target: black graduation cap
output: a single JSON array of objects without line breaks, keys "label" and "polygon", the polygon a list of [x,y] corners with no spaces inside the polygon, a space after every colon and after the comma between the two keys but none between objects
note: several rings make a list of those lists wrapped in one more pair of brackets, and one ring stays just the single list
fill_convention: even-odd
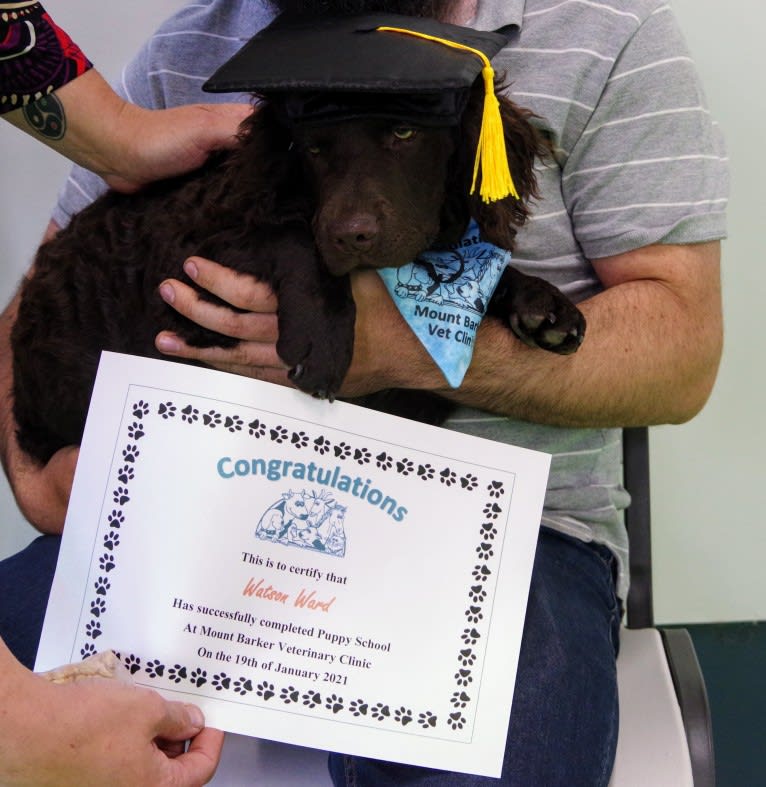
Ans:
[{"label": "black graduation cap", "polygon": [[494,93],[494,73],[489,61],[508,41],[504,35],[438,22],[432,19],[380,13],[303,19],[279,17],[256,35],[202,86],[206,92],[254,92],[268,99],[276,99],[290,123],[318,123],[363,116],[387,117],[422,126],[449,126],[458,124],[473,84],[480,76],[485,82],[485,107],[471,193],[481,168],[481,196],[486,202],[516,194],[508,167],[497,99]]}]

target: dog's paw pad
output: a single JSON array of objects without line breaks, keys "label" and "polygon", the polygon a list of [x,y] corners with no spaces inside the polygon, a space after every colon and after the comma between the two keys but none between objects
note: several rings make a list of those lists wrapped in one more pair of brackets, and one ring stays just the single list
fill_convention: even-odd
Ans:
[{"label": "dog's paw pad", "polygon": [[574,305],[562,300],[556,311],[544,311],[536,309],[519,309],[508,315],[509,326],[515,335],[528,346],[539,348],[563,355],[571,354],[577,350],[582,343],[585,332],[585,320],[581,313]]}]

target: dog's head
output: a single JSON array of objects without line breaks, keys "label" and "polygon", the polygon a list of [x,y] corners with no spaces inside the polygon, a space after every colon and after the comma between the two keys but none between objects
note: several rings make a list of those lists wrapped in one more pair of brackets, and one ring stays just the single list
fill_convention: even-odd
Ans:
[{"label": "dog's head", "polygon": [[[387,13],[354,13],[318,17],[280,15],[217,71],[204,87],[212,91],[250,89],[264,97],[284,123],[281,145],[290,140],[305,175],[309,192],[315,200],[312,221],[315,242],[330,272],[339,276],[357,267],[397,267],[407,263],[433,244],[457,242],[472,216],[488,241],[510,249],[516,232],[527,217],[528,200],[535,195],[534,160],[544,149],[530,122],[531,114],[500,98],[500,122],[504,139],[499,138],[492,85],[484,82],[492,71],[490,61],[509,41],[500,33],[483,32],[426,18]],[[504,163],[490,152],[504,141],[518,195],[487,202],[471,194],[474,164],[481,137],[480,161],[493,169],[485,182],[487,199],[507,193]]]},{"label": "dog's head", "polygon": [[419,127],[379,118],[362,118],[313,127],[297,127],[294,136],[296,147],[302,157],[316,197],[316,209],[313,219],[314,236],[321,255],[331,273],[340,275],[358,267],[396,267],[412,260],[418,252],[430,246],[439,237],[441,208],[445,201],[449,163],[454,156],[456,141],[451,130]]},{"label": "dog's head", "polygon": [[296,124],[288,131],[279,127],[281,112],[268,106],[255,112],[245,132],[252,138],[269,139],[295,160],[292,170],[304,172],[305,186],[314,197],[313,228],[316,244],[330,272],[338,276],[358,267],[398,267],[412,261],[418,253],[438,243],[454,243],[461,237],[471,216],[476,219],[486,240],[510,250],[517,231],[527,218],[530,200],[536,195],[534,160],[545,153],[543,140],[530,123],[531,114],[503,97],[499,98],[507,155],[519,198],[511,196],[485,204],[478,194],[470,195],[475,153],[479,140],[484,94],[482,84],[476,83],[457,127],[431,127],[378,117],[373,114],[328,122]]}]

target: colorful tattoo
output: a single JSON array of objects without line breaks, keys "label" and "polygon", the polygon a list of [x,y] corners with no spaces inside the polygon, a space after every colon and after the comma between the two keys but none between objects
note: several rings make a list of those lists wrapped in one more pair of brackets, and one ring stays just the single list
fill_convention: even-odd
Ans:
[{"label": "colorful tattoo", "polygon": [[4,2],[0,0],[0,114],[37,102],[65,84],[86,72],[93,65],[66,33],[55,24],[39,2],[32,0],[24,2]]}]

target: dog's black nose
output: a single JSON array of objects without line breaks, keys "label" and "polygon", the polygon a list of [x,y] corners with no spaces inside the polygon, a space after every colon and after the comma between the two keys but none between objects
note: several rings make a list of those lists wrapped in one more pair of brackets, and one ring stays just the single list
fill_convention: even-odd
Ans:
[{"label": "dog's black nose", "polygon": [[370,251],[376,240],[378,233],[378,221],[372,214],[358,214],[341,223],[337,223],[333,229],[333,239],[336,246],[340,251],[362,253]]}]

